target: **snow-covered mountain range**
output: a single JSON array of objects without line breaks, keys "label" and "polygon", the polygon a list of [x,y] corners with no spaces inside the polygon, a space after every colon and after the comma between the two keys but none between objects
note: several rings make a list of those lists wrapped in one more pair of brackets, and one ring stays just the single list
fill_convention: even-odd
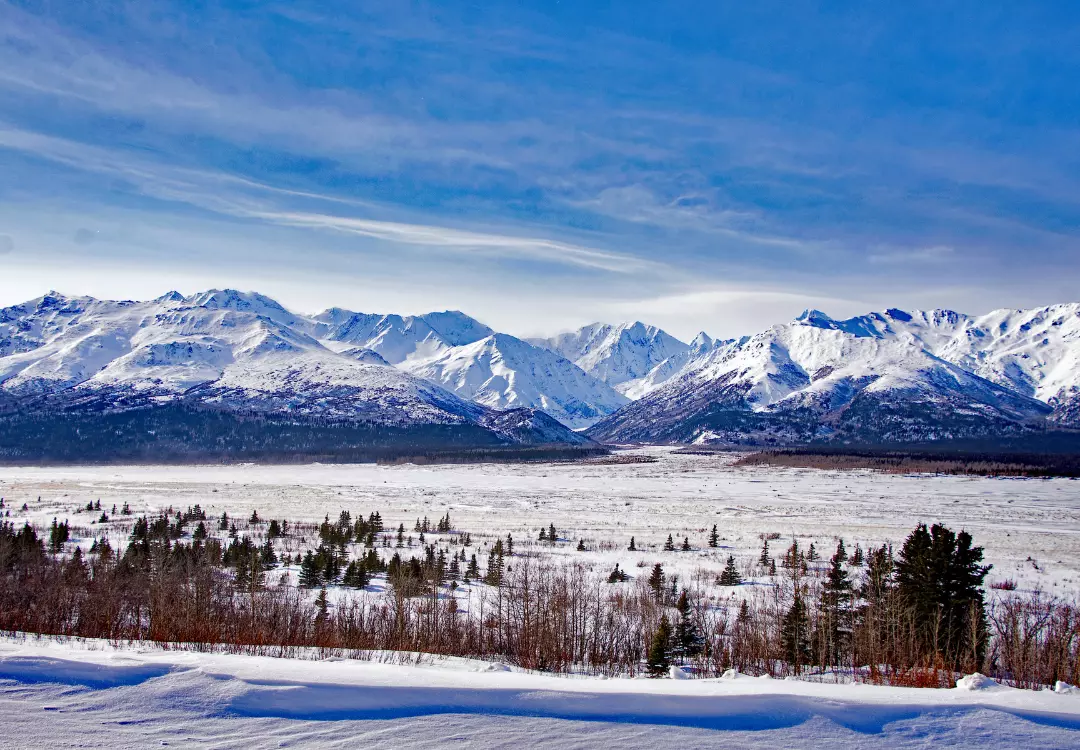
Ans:
[{"label": "snow-covered mountain range", "polygon": [[1080,427],[1080,303],[1024,311],[1000,310],[978,318],[944,310],[909,313],[893,309],[841,321],[811,310],[795,320],[737,340],[716,341],[703,332],[688,344],[644,323],[594,324],[549,338],[523,340],[495,330],[458,311],[411,316],[372,314],[333,308],[311,316],[292,312],[262,294],[212,290],[185,297],[175,292],[141,303],[66,297],[56,293],[0,310],[0,408],[26,410],[88,402],[105,409],[180,401],[220,409],[389,426],[464,426],[513,442],[585,441],[566,426],[605,441],[732,442],[800,442],[820,440],[903,442],[1020,434],[1030,429]]},{"label": "snow-covered mountain range", "polygon": [[901,443],[1021,435],[1035,429],[1079,427],[1080,395],[1080,304],[1066,304],[1031,310],[1000,310],[977,318],[945,310],[909,313],[893,309],[840,321],[810,309],[793,321],[736,341],[720,343],[625,409],[597,424],[589,434],[599,439],[618,441],[777,443],[839,440],[872,443]]}]

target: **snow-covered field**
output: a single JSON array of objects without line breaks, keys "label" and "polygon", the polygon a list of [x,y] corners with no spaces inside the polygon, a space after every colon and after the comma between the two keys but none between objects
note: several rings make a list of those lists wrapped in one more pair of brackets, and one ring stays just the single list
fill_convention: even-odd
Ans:
[{"label": "snow-covered field", "polygon": [[[209,513],[243,519],[256,509],[261,517],[319,521],[346,508],[355,517],[379,509],[389,528],[403,522],[410,533],[417,518],[428,516],[433,522],[449,510],[455,527],[470,532],[477,541],[512,532],[518,550],[527,550],[541,528],[554,523],[566,545],[541,548],[548,554],[564,555],[608,569],[615,563],[632,571],[639,562],[663,561],[666,569],[688,575],[698,569],[719,570],[732,552],[741,566],[752,563],[761,547],[760,534],[779,533],[782,538],[771,543],[774,554],[783,551],[794,532],[804,546],[815,540],[821,553],[829,553],[840,535],[850,548],[891,541],[898,545],[915,524],[939,522],[970,531],[994,567],[987,582],[1010,578],[1022,586],[1065,596],[1080,593],[1080,481],[1061,479],[1014,479],[888,475],[865,471],[839,472],[761,467],[733,468],[733,455],[680,455],[661,447],[619,454],[656,458],[650,463],[481,464],[428,466],[310,465],[165,466],[0,468],[0,492],[15,521],[25,518],[47,525],[55,516],[100,533],[92,522],[99,514],[73,512],[98,498],[105,509],[128,502],[136,514],[199,504]],[[689,536],[693,552],[659,552],[670,532],[677,542]],[[707,533],[716,523],[722,548],[707,549]],[[632,535],[640,552],[625,550]],[[586,552],[575,551],[578,539],[585,539]]]},{"label": "snow-covered field", "polygon": [[[104,643],[0,639],[0,747],[294,746],[493,747],[557,746],[920,747],[930,744],[1044,748],[1080,746],[1080,695],[1004,688],[925,690],[742,677],[716,680],[637,680],[528,674],[478,662],[424,657],[419,665],[178,653],[143,646],[116,649]],[[74,540],[83,545],[105,534],[122,547],[131,517],[97,523],[98,512],[79,511],[97,499],[106,511],[129,504],[136,515],[200,504],[209,514],[319,521],[346,508],[355,517],[379,510],[390,528],[449,513],[457,529],[470,532],[479,547],[512,532],[516,551],[532,550],[608,570],[616,562],[633,575],[656,560],[686,580],[710,581],[731,553],[751,576],[763,534],[780,533],[771,550],[777,555],[796,533],[804,546],[813,540],[826,556],[841,535],[850,549],[901,540],[918,521],[969,529],[995,567],[989,582],[1006,578],[1071,599],[1080,589],[1080,481],[909,476],[732,466],[732,455],[684,455],[655,447],[617,454],[621,462],[421,466],[403,465],[32,467],[0,469],[0,492],[10,521],[48,525],[54,517],[71,519]],[[692,551],[662,552],[667,535],[690,538]],[[553,523],[559,531],[559,545],[539,545],[536,531]],[[719,550],[706,547],[707,533],[715,523],[722,537]],[[296,554],[300,540],[280,539],[278,551]],[[632,535],[640,551],[625,549]],[[459,588],[461,597],[483,585]]]},{"label": "snow-covered field", "polygon": [[952,690],[927,690],[854,685],[832,685],[739,676],[714,680],[574,679],[522,673],[465,660],[440,658],[415,667],[352,661],[313,661],[123,649],[118,651],[101,642],[58,643],[0,639],[0,745],[6,748],[81,747],[355,747],[376,744],[381,747],[722,747],[924,747],[929,743],[961,747],[1015,747],[1070,748],[1080,743],[1080,693],[1031,692],[974,681]]}]

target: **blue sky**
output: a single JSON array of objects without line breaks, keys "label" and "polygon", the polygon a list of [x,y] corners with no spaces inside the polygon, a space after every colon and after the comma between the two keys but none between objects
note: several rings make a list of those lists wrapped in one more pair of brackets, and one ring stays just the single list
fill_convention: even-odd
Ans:
[{"label": "blue sky", "polygon": [[689,339],[699,328],[723,336],[750,332],[814,306],[837,316],[890,307],[948,307],[973,312],[1080,299],[1080,7],[1073,3],[839,3],[827,12],[810,3],[386,2],[0,2],[0,304],[25,300],[49,289],[130,299],[225,285],[260,290],[301,311],[335,305],[368,311],[465,310],[498,328],[525,336],[598,320],[643,319]]}]

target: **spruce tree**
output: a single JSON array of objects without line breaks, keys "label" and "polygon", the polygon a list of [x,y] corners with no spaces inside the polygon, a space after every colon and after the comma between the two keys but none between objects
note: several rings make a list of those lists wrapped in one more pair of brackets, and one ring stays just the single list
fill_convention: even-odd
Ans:
[{"label": "spruce tree", "polygon": [[326,626],[328,619],[328,601],[327,592],[325,587],[320,590],[315,603],[317,610],[315,620],[316,627],[320,629]]},{"label": "spruce tree", "polygon": [[851,609],[853,594],[853,585],[844,566],[844,553],[842,540],[830,561],[830,567],[822,589],[820,608],[820,625],[825,663],[832,665],[840,665],[841,655],[847,652],[851,637]]},{"label": "spruce tree", "polygon": [[953,669],[974,669],[981,665],[985,652],[987,629],[983,584],[990,567],[981,565],[984,549],[972,546],[972,537],[965,530],[957,534],[937,523],[929,530],[921,523],[906,539],[896,563],[896,579],[898,595],[911,614],[919,647],[926,657],[940,656]]},{"label": "spruce tree", "polygon": [[763,547],[758,559],[758,564],[763,568],[768,568],[770,563],[769,549],[768,538],[763,539]]},{"label": "spruce tree", "polygon": [[673,639],[675,653],[683,658],[692,658],[700,655],[704,647],[704,640],[694,619],[694,614],[688,599],[687,593],[684,589],[678,598],[676,606],[680,616],[675,628]]},{"label": "spruce tree", "polygon": [[661,563],[656,563],[653,568],[649,578],[648,583],[653,592],[658,602],[662,602],[665,577]]},{"label": "spruce tree", "polygon": [[299,585],[306,588],[312,588],[322,584],[322,571],[312,551],[308,549],[301,563],[299,575]]},{"label": "spruce tree", "polygon": [[781,637],[786,659],[792,666],[796,675],[800,674],[803,666],[810,662],[810,647],[809,620],[805,604],[800,591],[796,589],[791,607],[786,614],[782,622]]},{"label": "spruce tree", "polygon": [[720,575],[718,583],[722,586],[739,586],[742,582],[741,577],[736,567],[735,559],[733,555],[729,555],[725,568]]},{"label": "spruce tree", "polygon": [[577,547],[577,551],[585,551],[586,547],[583,539],[579,539],[579,541]]},{"label": "spruce tree", "polygon": [[671,534],[669,534],[663,548],[664,551],[669,552],[674,551],[675,547],[674,546],[673,538]]},{"label": "spruce tree", "polygon": [[354,588],[361,589],[367,586],[369,582],[369,576],[364,564],[358,561],[351,561],[346,568],[342,581],[343,585]]},{"label": "spruce tree", "polygon": [[684,540],[681,547],[682,551],[691,551],[691,548],[688,537],[684,537]]},{"label": "spruce tree", "polygon": [[670,645],[672,630],[670,622],[666,614],[663,614],[659,622],[658,627],[653,636],[648,652],[646,662],[647,672],[650,677],[657,678],[665,676],[668,672],[670,667]]},{"label": "spruce tree", "polygon": [[858,543],[849,563],[854,567],[862,567],[864,560],[864,553],[859,544]]},{"label": "spruce tree", "polygon": [[714,524],[710,533],[708,540],[708,546],[711,548],[718,548],[719,537],[717,525]]},{"label": "spruce tree", "polygon": [[631,551],[637,551],[636,548],[635,538],[632,535],[629,545],[628,550]]}]

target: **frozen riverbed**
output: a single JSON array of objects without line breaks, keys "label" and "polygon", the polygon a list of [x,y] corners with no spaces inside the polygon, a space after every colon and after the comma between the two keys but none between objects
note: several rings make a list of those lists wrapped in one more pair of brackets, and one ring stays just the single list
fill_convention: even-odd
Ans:
[{"label": "frozen riverbed", "polygon": [[[70,515],[89,500],[100,500],[105,509],[128,502],[136,513],[200,504],[210,513],[244,517],[256,509],[261,517],[318,520],[344,509],[365,514],[377,508],[392,525],[425,516],[435,520],[449,510],[456,526],[480,535],[513,533],[518,542],[535,539],[537,529],[554,524],[564,539],[584,539],[596,564],[608,564],[612,558],[631,564],[635,556],[618,555],[633,535],[645,553],[658,550],[670,532],[678,541],[687,536],[696,550],[680,559],[679,568],[716,567],[732,552],[749,561],[760,547],[760,534],[798,535],[827,551],[838,535],[852,544],[899,543],[917,522],[937,522],[969,530],[995,568],[988,580],[1015,579],[1023,586],[1066,595],[1080,588],[1080,482],[1071,480],[902,475],[761,467],[735,468],[732,455],[681,455],[658,447],[633,452],[657,460],[645,463],[484,464],[427,466],[399,465],[0,467],[0,488],[15,521],[24,516],[43,523]],[[722,538],[722,550],[705,548],[706,533],[715,523]],[[91,516],[84,515],[72,523],[91,523]]]}]

